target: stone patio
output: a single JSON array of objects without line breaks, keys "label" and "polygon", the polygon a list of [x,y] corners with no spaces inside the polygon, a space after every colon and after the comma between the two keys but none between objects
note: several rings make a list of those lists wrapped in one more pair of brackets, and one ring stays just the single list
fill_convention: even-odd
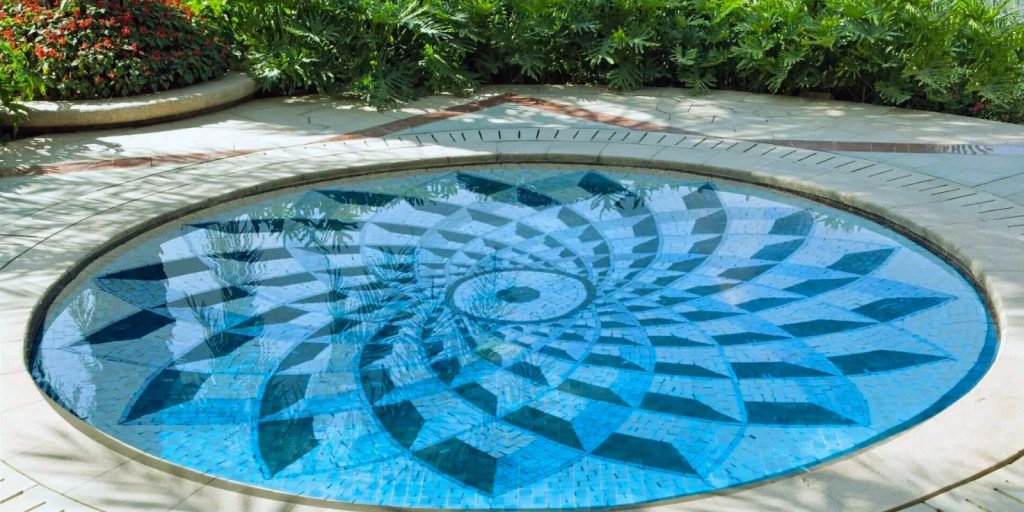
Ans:
[{"label": "stone patio", "polygon": [[1024,510],[1024,392],[1018,384],[1024,338],[1024,127],[959,117],[858,104],[722,92],[699,97],[677,89],[645,89],[624,95],[591,88],[542,86],[486,88],[472,98],[428,97],[393,112],[377,112],[343,100],[315,97],[261,99],[189,119],[140,128],[31,137],[0,148],[0,332],[3,392],[0,510],[313,510],[328,505],[249,489],[160,463],[63,416],[38,390],[24,368],[24,344],[32,312],[79,262],[113,240],[124,240],[189,205],[210,205],[231,197],[329,177],[396,167],[411,168],[456,163],[539,161],[674,168],[790,189],[888,218],[955,257],[990,294],[1001,330],[1001,349],[995,366],[973,391],[944,412],[899,436],[802,474],[709,497],[650,508],[678,510]]}]

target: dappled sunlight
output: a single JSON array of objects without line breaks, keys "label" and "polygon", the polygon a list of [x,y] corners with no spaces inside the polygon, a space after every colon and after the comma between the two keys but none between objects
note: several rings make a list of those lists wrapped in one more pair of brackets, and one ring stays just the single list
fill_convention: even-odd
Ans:
[{"label": "dappled sunlight", "polygon": [[[875,201],[892,206],[901,213],[938,228],[977,223],[988,207],[996,211],[986,229],[1005,231],[1005,226],[1024,226],[1014,204],[962,208],[951,214],[945,208],[961,208],[955,203],[938,203],[947,198],[958,199],[967,195],[932,196],[947,189],[960,190],[957,184],[922,192],[885,180],[909,176],[892,170],[902,165],[919,169],[911,183],[968,176],[973,180],[962,187],[991,185],[993,192],[1011,193],[1017,187],[1024,191],[1024,170],[1014,168],[1014,155],[951,155],[938,152],[913,154],[906,144],[879,147],[885,152],[872,153],[870,144],[852,155],[869,159],[878,154],[893,161],[887,167],[810,149],[798,149],[800,141],[878,142],[882,141],[937,142],[999,136],[1012,143],[1018,135],[1001,125],[933,114],[845,103],[734,93],[713,93],[702,97],[689,91],[650,88],[622,96],[595,88],[545,86],[486,89],[478,103],[454,96],[429,97],[396,111],[377,112],[351,100],[318,96],[262,99],[192,119],[139,128],[40,136],[20,140],[0,149],[0,168],[9,167],[29,175],[0,178],[0,311],[5,320],[27,325],[32,309],[61,273],[116,235],[125,233],[147,221],[202,201],[219,202],[226,194],[299,180],[328,177],[334,167],[360,173],[374,165],[429,166],[467,157],[469,162],[524,159],[553,159],[586,162],[649,161],[657,155],[661,165],[680,167],[691,161],[738,168],[755,167],[769,180],[776,166],[779,176],[799,176],[800,170],[815,166],[813,184],[834,179],[838,189],[863,179],[863,189],[850,188],[846,197],[867,203]],[[194,240],[189,255],[210,268],[218,293],[185,297],[184,301],[208,323],[194,332],[217,342],[208,344],[208,350],[219,353],[230,350],[232,340],[260,337],[274,331],[277,320],[315,309],[313,298],[292,310],[282,309],[264,312],[260,301],[237,297],[266,287],[270,297],[308,278],[331,287],[326,297],[343,297],[333,290],[352,286],[353,273],[318,272],[324,256],[358,238],[344,237],[344,244],[324,239],[318,231],[337,223],[370,222],[341,215],[356,206],[371,208],[384,196],[404,197],[410,208],[389,219],[377,218],[381,225],[374,235],[381,244],[395,236],[404,240],[419,232],[418,219],[452,214],[450,204],[468,204],[469,192],[451,187],[443,186],[420,188],[388,185],[372,191],[379,195],[318,195],[314,208],[269,209],[258,215],[279,216],[282,222],[254,222],[187,228],[182,235],[207,232],[207,237]],[[37,414],[4,426],[19,431],[24,442],[6,462],[43,483],[52,482],[70,497],[100,508],[133,509],[149,506],[206,512],[212,502],[222,510],[263,510],[274,512],[314,509],[324,504],[312,500],[292,499],[193,474],[131,451],[77,422],[13,401],[19,410],[33,410]],[[947,457],[938,465],[925,465],[902,451],[889,451],[894,446],[921,446],[906,440],[931,424],[957,420],[941,414],[922,426],[867,450],[826,462],[810,471],[804,463],[786,477],[723,491],[700,500],[669,503],[667,509],[683,511],[748,509],[788,511],[797,506],[815,510],[854,508],[880,496],[890,504],[908,504],[933,491],[936,484],[1004,459],[1009,454],[991,450],[1010,427],[1004,425],[990,428],[992,439],[979,439],[979,449],[966,442],[971,451],[962,461]],[[624,233],[637,239],[615,258],[639,258],[651,234],[641,229],[639,209],[659,200],[680,207],[707,209],[700,198],[681,199],[657,188],[667,179],[662,176],[649,189],[621,190],[594,178],[580,186],[543,181],[551,196],[566,200],[568,191],[586,190],[600,196],[600,200],[586,201],[551,217],[570,226],[565,235],[538,239],[538,246],[522,250],[523,255],[542,252],[548,264],[568,253],[541,247],[568,243],[574,236],[589,238],[580,247],[590,247],[596,239],[573,217],[588,208],[603,212],[595,217],[596,233]],[[577,283],[578,277],[566,277],[560,281],[561,294],[547,294],[532,273],[518,270],[514,281],[470,281],[447,299],[452,310],[470,317],[500,317],[518,321],[531,311],[522,304],[541,301],[555,318],[590,300],[591,289]],[[372,277],[358,293],[350,293],[321,312],[325,318],[341,315],[348,321],[370,322],[381,313],[380,304],[401,309],[403,299],[383,297],[374,285],[385,281],[406,282],[406,261],[421,257],[396,249],[397,242],[374,261]],[[544,188],[523,183],[506,184],[512,174],[505,173],[492,180],[464,175],[459,183],[475,193],[488,196],[481,204],[502,206],[496,212],[503,214],[522,206],[533,215],[553,203],[542,194]],[[401,402],[369,406],[403,449],[410,449],[414,460],[435,468],[447,467],[459,478],[471,478],[452,469],[446,458],[476,456],[459,445],[445,446],[448,455],[438,455],[423,446],[403,446],[406,427],[393,423]],[[289,407],[306,407],[305,402],[293,401],[291,383],[310,368],[329,360],[339,365],[341,355],[332,350],[315,352],[296,349],[294,368],[280,374],[280,393],[261,395],[275,415]],[[150,281],[126,278],[118,289],[113,278],[104,281],[106,311],[121,311],[134,295],[155,293],[163,301],[182,301],[167,290],[153,288]],[[511,417],[506,410],[500,420],[541,431],[548,441],[572,447],[586,437],[581,432],[576,442],[558,426],[546,417],[529,412]],[[430,240],[458,240],[500,220],[501,216],[477,207],[439,234],[430,234]],[[314,244],[293,254],[295,260],[309,267],[305,273],[276,275],[286,267],[281,259],[260,260],[274,234],[279,223],[287,245]],[[77,328],[63,329],[94,340],[118,335],[110,322],[92,320],[94,304],[88,301],[88,315],[76,310],[69,313]],[[711,300],[709,295],[688,299],[681,325],[672,335],[706,320],[699,314],[743,314],[733,302],[721,304],[715,311],[692,310]],[[184,414],[171,408],[178,405],[157,400],[141,404],[134,421],[183,421]],[[588,400],[613,401],[625,389],[621,382],[613,386],[567,387],[565,392]],[[490,332],[474,332],[481,340],[476,349],[457,352],[462,356],[501,358],[504,348]],[[366,368],[383,366],[373,361],[353,372],[374,399],[392,386]],[[538,356],[506,373],[517,379],[535,383],[548,378],[539,368],[548,368]],[[273,423],[282,430],[263,429],[263,454],[271,453],[270,439],[312,427],[291,423],[286,425],[277,418],[272,421],[260,419],[253,424]],[[849,242],[864,234],[835,219],[823,217],[821,230],[837,231],[829,240]],[[673,302],[644,301],[643,307],[615,317],[616,323],[630,315],[645,321],[667,321],[667,314],[656,318],[644,313]],[[195,401],[226,417],[232,412],[225,397],[202,398]],[[65,169],[63,174],[38,176],[31,173],[57,172],[48,163],[87,160],[106,162]],[[615,351],[586,364],[618,365],[632,371],[628,358]],[[208,361],[194,360],[166,375],[192,374],[215,367]],[[719,216],[700,214],[702,238],[714,234]],[[842,320],[835,325],[863,323],[865,315],[892,314],[862,309],[845,313],[855,320]],[[410,315],[428,317],[442,307],[432,303],[405,308]],[[668,401],[657,404],[651,399],[647,407],[680,408],[690,414],[712,414],[704,409],[694,409]],[[1013,268],[1015,254],[987,256],[999,268]],[[257,355],[263,363],[280,356],[270,344],[261,344]],[[458,329],[438,321],[427,324],[448,330],[437,334],[447,340],[459,337]],[[248,315],[260,319],[247,327],[229,326],[228,318]],[[412,352],[396,350],[395,367],[406,368],[412,360]],[[66,394],[80,374],[65,371],[59,391]],[[172,459],[176,453],[167,437],[161,439],[159,456]],[[329,427],[355,432],[351,416],[343,416]],[[748,222],[753,207],[744,203],[744,212],[721,216]],[[442,251],[440,259],[427,262],[440,269],[448,261],[463,261]],[[669,367],[659,360],[663,372],[694,371],[689,363]],[[546,356],[576,360],[574,351],[549,350]],[[283,455],[268,468],[282,470],[296,460]],[[627,460],[632,454],[609,448],[601,456]],[[788,282],[775,299],[801,295]],[[795,234],[767,225],[772,231],[764,236],[791,238]],[[650,297],[672,287],[663,283],[642,291]],[[677,458],[657,461],[677,472],[683,467]],[[807,409],[819,421],[839,421],[822,411]],[[717,284],[691,287],[728,296]],[[832,258],[820,265],[828,272],[855,272],[836,268]],[[183,389],[193,389],[195,381],[183,377],[173,381]],[[342,304],[358,305],[359,315],[343,315]],[[287,448],[297,453],[312,446],[308,435],[303,443]],[[828,393],[837,393],[842,375],[834,374]],[[486,395],[461,390],[488,408]],[[822,449],[818,438],[801,447],[809,452]],[[123,352],[103,364],[126,365]],[[868,365],[872,361],[854,358],[839,365]],[[510,394],[529,398],[531,387],[525,386]],[[686,234],[684,230],[665,237],[671,245]],[[217,297],[234,302],[215,312]],[[108,344],[87,348],[92,355],[115,345]],[[770,145],[765,139],[783,139],[790,147]],[[760,262],[731,270],[750,271],[764,265]],[[81,385],[82,393],[95,400],[96,391]],[[634,448],[649,454],[653,445],[633,444]],[[994,203],[997,199],[979,195],[978,204]],[[241,339],[217,334],[243,330]],[[333,224],[315,219],[331,211]],[[162,383],[146,387],[148,393],[160,393]],[[232,243],[226,238],[247,234],[242,243]],[[514,339],[540,336],[519,330]],[[715,387],[715,392],[722,397],[736,391]],[[831,358],[841,343],[838,339],[829,345]],[[159,345],[162,354],[171,357],[170,345]],[[19,343],[9,333],[3,332],[0,339]],[[1017,273],[1007,279],[1018,290]],[[888,335],[888,351],[899,341]],[[991,407],[984,397],[976,401],[980,407]],[[910,265],[901,268],[901,276],[911,275]],[[410,378],[411,373],[394,372],[396,378]],[[520,94],[495,97],[495,93],[513,91]],[[1006,246],[1020,242],[1007,234]],[[241,267],[258,259],[260,264],[248,269]],[[82,348],[67,348],[66,353],[83,353]],[[583,276],[587,272],[573,271],[566,276]],[[493,245],[501,238],[493,235],[487,240]],[[628,214],[620,212],[627,204],[633,204]],[[155,307],[153,314],[160,316],[166,311]],[[569,330],[587,332],[581,324]],[[430,417],[431,410],[423,408],[422,417]],[[744,233],[749,234],[752,224],[745,224]],[[613,344],[614,336],[601,332]],[[957,351],[966,344],[961,336]],[[517,237],[529,231],[521,227]],[[505,301],[495,308],[493,300]],[[853,407],[844,401],[840,408]],[[857,415],[843,408],[844,414]],[[349,325],[342,321],[330,325]],[[930,456],[921,460],[940,460]],[[331,394],[326,391],[315,399]]]},{"label": "dappled sunlight", "polygon": [[1024,511],[1024,123],[1024,112],[1024,0],[286,0],[0,0],[0,512],[374,512],[620,509],[641,512]]},{"label": "dappled sunlight", "polygon": [[[430,123],[406,129],[408,134],[433,129],[483,129],[509,127],[557,128],[602,123],[602,116],[622,119],[615,126],[628,128],[627,119],[642,128],[652,123],[674,129],[722,137],[757,140],[776,139],[792,140],[978,144],[1024,144],[1024,128],[1018,125],[1002,124],[954,116],[853,103],[719,91],[703,95],[679,89],[643,89],[630,94],[613,94],[604,89],[573,86],[486,86],[477,99],[503,92],[516,92],[562,104],[563,113],[524,104],[436,118]],[[193,118],[146,127],[30,137],[0,146],[0,170],[7,175],[27,175],[54,172],[54,164],[76,162],[62,167],[62,172],[101,169],[112,166],[150,166],[163,164],[159,156],[219,155],[225,152],[261,150],[314,142],[326,136],[349,133],[417,116],[433,116],[466,103],[467,99],[454,96],[434,96],[421,99],[395,111],[378,111],[356,101],[319,96],[262,99]]]}]

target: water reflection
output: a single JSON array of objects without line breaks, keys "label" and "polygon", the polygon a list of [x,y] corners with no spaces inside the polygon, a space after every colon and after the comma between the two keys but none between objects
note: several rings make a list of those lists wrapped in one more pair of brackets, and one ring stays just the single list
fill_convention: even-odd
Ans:
[{"label": "water reflection", "polygon": [[51,314],[32,369],[47,392],[101,429],[141,449],[216,476],[279,490],[354,503],[405,507],[490,509],[595,507],[624,505],[722,489],[815,464],[912,425],[923,411],[940,410],[984,373],[995,345],[993,325],[971,286],[939,260],[879,226],[808,202],[755,189],[722,187],[702,180],[628,172],[521,168],[468,170],[383,178],[313,188],[249,204],[147,241],[115,258]]}]

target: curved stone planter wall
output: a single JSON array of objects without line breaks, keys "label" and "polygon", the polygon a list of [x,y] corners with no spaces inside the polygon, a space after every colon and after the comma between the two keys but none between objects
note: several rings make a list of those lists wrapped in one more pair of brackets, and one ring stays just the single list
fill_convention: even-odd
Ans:
[{"label": "curved stone planter wall", "polygon": [[[34,132],[77,130],[150,123],[191,115],[230,105],[250,97],[257,92],[256,83],[244,74],[232,72],[219,79],[181,88],[145,95],[102,100],[62,101],[32,101],[26,103],[28,119],[20,125],[20,129]],[[0,115],[0,123],[10,126],[10,118]]]},{"label": "curved stone planter wall", "polygon": [[[884,510],[912,502],[1007,461],[1024,446],[1024,389],[1016,382],[1024,357],[1024,239],[1012,233],[1024,211],[1014,204],[984,192],[957,187],[916,172],[829,153],[714,138],[618,129],[506,129],[424,133],[413,135],[321,143],[244,155],[165,171],[81,196],[65,216],[45,209],[34,215],[40,222],[61,223],[50,236],[0,268],[0,341],[21,348],[19,366],[9,376],[4,391],[15,399],[2,412],[5,442],[27,448],[5,462],[52,493],[55,499],[105,509],[145,500],[151,510],[166,510],[196,498],[195,509],[240,511],[266,499],[268,508],[296,501],[315,507],[344,507],[244,487],[163,463],[106,438],[85,424],[67,419],[39,392],[24,366],[24,349],[52,297],[89,261],[107,249],[169,219],[235,198],[305,183],[390,170],[473,164],[538,162],[628,166],[676,170],[782,188],[845,207],[894,225],[957,261],[990,297],[1000,330],[1000,349],[992,369],[970,393],[936,416],[899,435],[799,475],[652,508],[664,510]],[[49,464],[36,463],[40,452],[67,459]]]}]

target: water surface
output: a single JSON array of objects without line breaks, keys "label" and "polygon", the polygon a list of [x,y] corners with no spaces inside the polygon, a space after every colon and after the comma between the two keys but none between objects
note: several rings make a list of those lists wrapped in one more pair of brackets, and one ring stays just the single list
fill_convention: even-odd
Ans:
[{"label": "water surface", "polygon": [[457,509],[576,508],[622,505],[703,493],[791,472],[855,450],[924,420],[966,393],[990,365],[996,345],[993,325],[975,289],[947,264],[890,230],[855,216],[771,191],[686,177],[621,170],[512,167],[467,169],[365,179],[293,191],[166,227],[116,255],[78,283],[50,312],[31,365],[37,381],[56,401],[100,430],[157,457],[219,477],[295,494],[361,504]]}]

